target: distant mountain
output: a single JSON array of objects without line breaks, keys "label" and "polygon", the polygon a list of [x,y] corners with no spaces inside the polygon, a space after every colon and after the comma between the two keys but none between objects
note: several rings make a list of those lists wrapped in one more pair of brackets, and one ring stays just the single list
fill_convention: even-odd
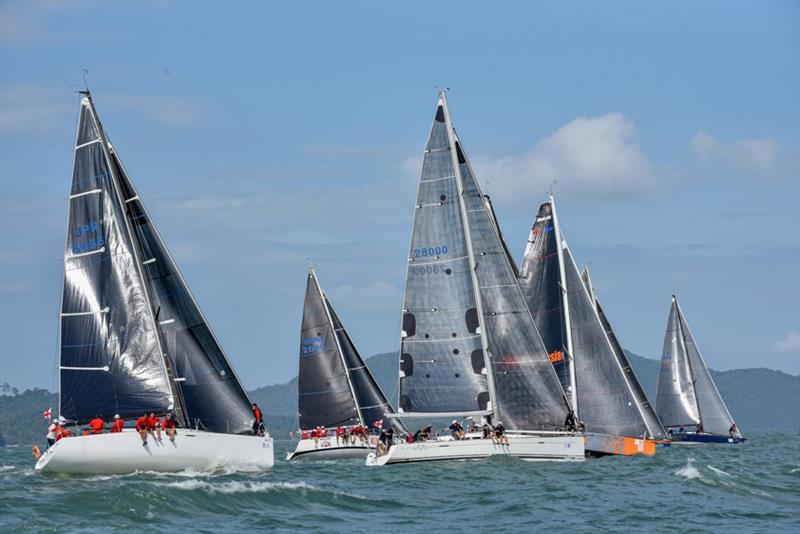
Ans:
[{"label": "distant mountain", "polygon": [[[751,368],[711,373],[737,424],[744,433],[773,431],[800,432],[800,377],[762,368]],[[41,413],[51,407],[57,411],[58,399],[57,394],[38,388],[21,392],[6,387],[0,395],[0,444],[21,444],[44,443],[45,422]],[[286,383],[261,387],[250,392],[251,397],[264,409],[267,424],[275,439],[285,439],[296,425],[297,399],[297,377]],[[370,357],[366,361],[385,394],[392,400],[397,397],[397,353],[384,353]],[[654,402],[659,372],[659,361],[628,353],[630,361],[649,398]]]}]

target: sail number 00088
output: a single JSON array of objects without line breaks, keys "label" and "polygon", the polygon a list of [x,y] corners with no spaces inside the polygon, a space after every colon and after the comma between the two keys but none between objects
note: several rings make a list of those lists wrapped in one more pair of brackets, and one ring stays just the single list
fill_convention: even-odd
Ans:
[{"label": "sail number 00088", "polygon": [[427,257],[431,257],[435,256],[444,255],[448,253],[448,245],[441,245],[441,246],[417,248],[413,249],[413,258]]}]

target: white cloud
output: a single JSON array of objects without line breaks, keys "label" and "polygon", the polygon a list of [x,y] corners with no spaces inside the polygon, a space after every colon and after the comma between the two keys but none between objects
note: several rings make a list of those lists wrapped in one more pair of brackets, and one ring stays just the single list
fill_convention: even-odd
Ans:
[{"label": "white cloud", "polygon": [[384,310],[401,304],[401,293],[399,289],[391,283],[384,281],[376,281],[362,285],[342,285],[334,288],[327,292],[330,296],[333,302],[345,303],[338,306],[346,306],[352,309],[371,310]]},{"label": "white cloud", "polygon": [[772,347],[774,351],[782,353],[796,353],[800,352],[800,331],[796,330],[792,330],[783,338],[774,343]]},{"label": "white cloud", "polygon": [[619,112],[596,117],[579,117],[560,128],[550,136],[539,141],[526,153],[496,159],[478,156],[473,161],[481,180],[487,180],[491,183],[494,196],[507,200],[524,199],[534,196],[539,197],[548,190],[553,180],[558,182],[557,190],[564,192],[595,194],[629,194],[652,190],[656,184],[651,163],[638,144],[637,131],[633,123]]},{"label": "white cloud", "polygon": [[735,168],[762,173],[770,173],[776,168],[778,157],[778,144],[775,140],[767,138],[755,139],[747,139],[732,143],[723,143],[706,132],[700,131],[693,136],[690,142],[691,148],[700,160],[707,163],[721,161]]}]

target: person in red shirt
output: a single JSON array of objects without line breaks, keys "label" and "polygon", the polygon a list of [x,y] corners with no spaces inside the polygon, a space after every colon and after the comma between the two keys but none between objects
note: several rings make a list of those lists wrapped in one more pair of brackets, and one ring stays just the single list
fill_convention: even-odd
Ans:
[{"label": "person in red shirt", "polygon": [[170,441],[175,441],[176,431],[176,424],[172,414],[167,414],[163,420],[161,426],[169,437]]},{"label": "person in red shirt", "polygon": [[114,421],[111,427],[110,432],[113,433],[117,433],[122,432],[124,425],[124,420],[120,418],[120,417],[117,413],[114,417]]},{"label": "person in red shirt", "polygon": [[340,441],[344,441],[345,437],[346,430],[342,426],[338,426],[335,430],[337,445],[340,445]]},{"label": "person in red shirt", "polygon": [[263,416],[262,412],[257,403],[252,403],[251,407],[254,417],[254,422],[252,427],[254,435],[264,436],[265,432],[263,420]]},{"label": "person in red shirt", "polygon": [[158,417],[156,417],[155,412],[151,412],[147,420],[147,424],[148,426],[147,431],[153,436],[156,441],[161,441],[161,426],[160,421]]},{"label": "person in red shirt", "polygon": [[309,439],[309,434],[307,430],[301,430],[301,439],[304,440]]},{"label": "person in red shirt", "polygon": [[55,430],[56,437],[56,441],[58,441],[62,438],[69,437],[73,434],[64,426],[63,426],[61,421],[59,421]]},{"label": "person in red shirt", "polygon": [[135,427],[141,438],[143,443],[143,446],[147,446],[148,419],[148,414],[145,414],[139,418],[136,422]]},{"label": "person in red shirt", "polygon": [[104,420],[98,416],[88,422],[92,434],[99,434],[103,431],[105,424]]}]

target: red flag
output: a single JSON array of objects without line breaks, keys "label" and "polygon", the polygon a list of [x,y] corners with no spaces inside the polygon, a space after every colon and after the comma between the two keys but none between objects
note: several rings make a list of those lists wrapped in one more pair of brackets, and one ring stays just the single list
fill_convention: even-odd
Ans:
[{"label": "red flag", "polygon": [[373,426],[377,428],[382,428],[382,420],[378,420],[373,423]]},{"label": "red flag", "polygon": [[52,408],[48,408],[48,410],[44,411],[42,415],[43,415],[44,418],[49,420],[51,418],[52,412]]}]

